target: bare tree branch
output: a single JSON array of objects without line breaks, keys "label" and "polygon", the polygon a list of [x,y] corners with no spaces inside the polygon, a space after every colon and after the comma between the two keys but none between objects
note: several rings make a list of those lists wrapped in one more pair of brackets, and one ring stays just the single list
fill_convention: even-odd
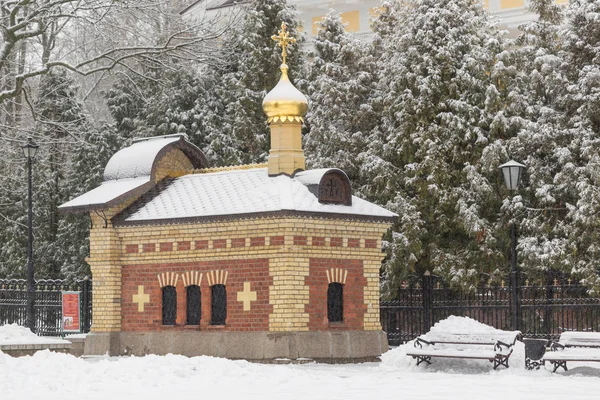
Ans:
[{"label": "bare tree branch", "polygon": [[[107,72],[116,68],[135,69],[129,62],[142,57],[156,57],[168,55],[176,59],[193,60],[199,63],[221,63],[215,49],[218,45],[217,40],[237,16],[233,13],[225,17],[217,16],[217,20],[201,20],[190,26],[185,26],[179,15],[167,9],[170,3],[166,0],[28,0],[0,0],[0,103],[17,98],[28,80],[46,74],[54,68],[65,68],[75,73],[86,76]],[[16,68],[15,55],[23,41],[27,43],[28,52],[25,67]]]}]

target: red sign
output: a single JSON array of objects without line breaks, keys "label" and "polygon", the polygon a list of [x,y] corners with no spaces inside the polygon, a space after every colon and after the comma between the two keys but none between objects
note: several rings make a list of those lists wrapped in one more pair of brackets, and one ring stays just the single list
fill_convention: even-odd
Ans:
[{"label": "red sign", "polygon": [[62,291],[62,310],[63,332],[81,332],[80,315],[80,292],[66,291]]}]

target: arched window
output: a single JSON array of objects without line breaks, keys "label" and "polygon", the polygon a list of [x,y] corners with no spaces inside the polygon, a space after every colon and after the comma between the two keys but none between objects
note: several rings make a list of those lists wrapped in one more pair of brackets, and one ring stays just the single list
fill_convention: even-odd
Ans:
[{"label": "arched window", "polygon": [[201,317],[201,296],[200,287],[197,285],[191,285],[186,287],[186,308],[187,314],[186,325],[199,325]]},{"label": "arched window", "polygon": [[177,297],[176,288],[173,286],[164,286],[162,289],[162,321],[163,325],[175,325],[176,321],[177,311]]},{"label": "arched window", "polygon": [[343,289],[344,285],[340,283],[334,282],[329,284],[328,288],[327,297],[328,316],[329,322],[343,322]]},{"label": "arched window", "polygon": [[216,284],[211,287],[211,325],[224,325],[227,317],[227,294],[225,285],[221,284]]}]

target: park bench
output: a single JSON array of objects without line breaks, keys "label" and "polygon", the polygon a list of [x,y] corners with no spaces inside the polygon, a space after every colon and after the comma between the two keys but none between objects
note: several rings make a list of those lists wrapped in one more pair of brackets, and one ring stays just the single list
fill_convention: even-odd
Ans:
[{"label": "park bench", "polygon": [[592,362],[600,362],[600,332],[584,332],[568,331],[561,334],[558,342],[552,342],[550,346],[551,351],[544,354],[542,361],[552,363],[554,366],[553,373],[561,367],[567,372],[567,361]]},{"label": "park bench", "polygon": [[417,360],[417,366],[424,362],[431,365],[431,358],[477,359],[488,360],[494,364],[494,369],[500,366],[504,366],[508,369],[508,360],[513,351],[513,346],[517,340],[521,338],[521,332],[517,331],[504,331],[498,330],[493,333],[449,333],[437,334],[431,333],[418,337],[414,342],[414,347],[407,352],[407,356],[411,356]]}]

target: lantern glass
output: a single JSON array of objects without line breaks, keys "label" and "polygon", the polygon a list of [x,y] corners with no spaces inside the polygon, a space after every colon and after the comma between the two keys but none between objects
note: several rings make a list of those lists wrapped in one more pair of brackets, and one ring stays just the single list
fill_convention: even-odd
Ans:
[{"label": "lantern glass", "polygon": [[28,142],[24,145],[22,147],[24,154],[26,158],[31,159],[35,158],[35,156],[39,147],[31,138],[28,138]]},{"label": "lantern glass", "polygon": [[516,190],[520,182],[523,170],[527,167],[526,166],[513,160],[512,160],[504,164],[499,167],[502,171],[506,187],[510,190]]}]

